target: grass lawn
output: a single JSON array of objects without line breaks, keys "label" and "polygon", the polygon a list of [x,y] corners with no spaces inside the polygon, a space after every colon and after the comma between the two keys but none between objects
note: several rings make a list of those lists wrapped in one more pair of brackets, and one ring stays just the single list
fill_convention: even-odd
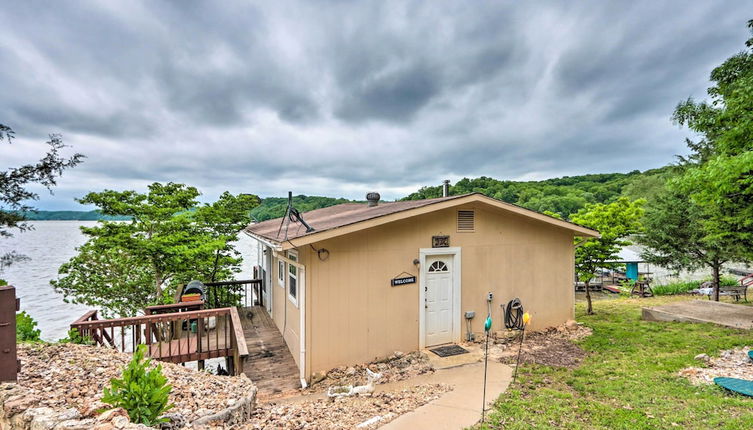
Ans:
[{"label": "grass lawn", "polygon": [[526,429],[535,428],[597,429],[665,429],[669,428],[716,429],[753,429],[753,398],[730,395],[715,386],[694,386],[676,373],[682,368],[702,365],[693,358],[702,352],[716,357],[720,350],[753,344],[752,333],[708,324],[644,322],[640,320],[640,307],[690,299],[675,296],[644,299],[622,298],[594,302],[595,315],[587,316],[582,303],[576,306],[576,319],[593,329],[593,334],[578,344],[589,354],[579,368],[569,369],[532,365],[521,366],[516,384],[498,399],[484,428]]}]

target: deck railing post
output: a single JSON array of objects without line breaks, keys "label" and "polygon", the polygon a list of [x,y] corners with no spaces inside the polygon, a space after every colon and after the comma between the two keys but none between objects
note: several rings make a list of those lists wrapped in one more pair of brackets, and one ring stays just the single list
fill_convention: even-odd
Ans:
[{"label": "deck railing post", "polygon": [[15,316],[20,304],[15,295],[15,288],[12,286],[2,286],[0,289],[0,382],[16,382],[20,364],[17,357],[16,330],[16,321]]}]

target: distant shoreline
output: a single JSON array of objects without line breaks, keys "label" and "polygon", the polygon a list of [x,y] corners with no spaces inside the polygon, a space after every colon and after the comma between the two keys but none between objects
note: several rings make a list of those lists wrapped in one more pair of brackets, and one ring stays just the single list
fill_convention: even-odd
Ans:
[{"label": "distant shoreline", "polygon": [[38,211],[21,213],[29,221],[97,221],[101,220],[116,221],[130,220],[130,217],[124,216],[113,216],[103,215],[98,211],[94,210],[90,211],[47,211],[42,210]]}]

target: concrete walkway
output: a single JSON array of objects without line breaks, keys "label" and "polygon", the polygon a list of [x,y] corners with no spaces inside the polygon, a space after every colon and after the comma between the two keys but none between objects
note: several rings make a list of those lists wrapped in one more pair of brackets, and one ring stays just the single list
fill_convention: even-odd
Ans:
[{"label": "concrete walkway", "polygon": [[[441,383],[453,386],[453,390],[446,393],[441,397],[413,411],[403,415],[379,428],[384,430],[461,429],[475,424],[481,419],[481,405],[483,397],[483,381],[484,365],[482,361],[474,363],[439,369],[432,374],[423,375],[403,381],[378,385],[376,391],[393,391],[416,385]],[[510,382],[512,374],[512,367],[491,360],[488,364],[488,370],[486,404],[487,409],[507,388]]]},{"label": "concrete walkway", "polygon": [[711,323],[733,328],[748,329],[753,329],[753,307],[739,304],[735,304],[705,300],[693,300],[652,307],[642,307],[642,319],[648,321],[671,321],[684,322]]}]

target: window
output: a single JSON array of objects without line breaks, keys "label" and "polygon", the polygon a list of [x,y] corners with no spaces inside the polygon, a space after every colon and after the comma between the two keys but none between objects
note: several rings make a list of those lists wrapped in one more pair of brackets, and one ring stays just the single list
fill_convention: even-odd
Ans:
[{"label": "window", "polygon": [[280,259],[278,259],[278,266],[277,271],[278,283],[283,289],[285,286],[285,276],[286,272],[285,267],[286,266],[284,261]]},{"label": "window", "polygon": [[[291,301],[297,306],[297,272],[298,268],[294,265],[288,263],[288,296]],[[298,261],[297,253],[291,251],[287,251],[287,256],[290,260],[294,261]]]},{"label": "window", "polygon": [[444,262],[440,261],[434,261],[429,267],[428,272],[431,273],[448,272],[449,270],[447,266]]},{"label": "window", "polygon": [[459,210],[457,213],[457,232],[475,232],[475,210]]}]

